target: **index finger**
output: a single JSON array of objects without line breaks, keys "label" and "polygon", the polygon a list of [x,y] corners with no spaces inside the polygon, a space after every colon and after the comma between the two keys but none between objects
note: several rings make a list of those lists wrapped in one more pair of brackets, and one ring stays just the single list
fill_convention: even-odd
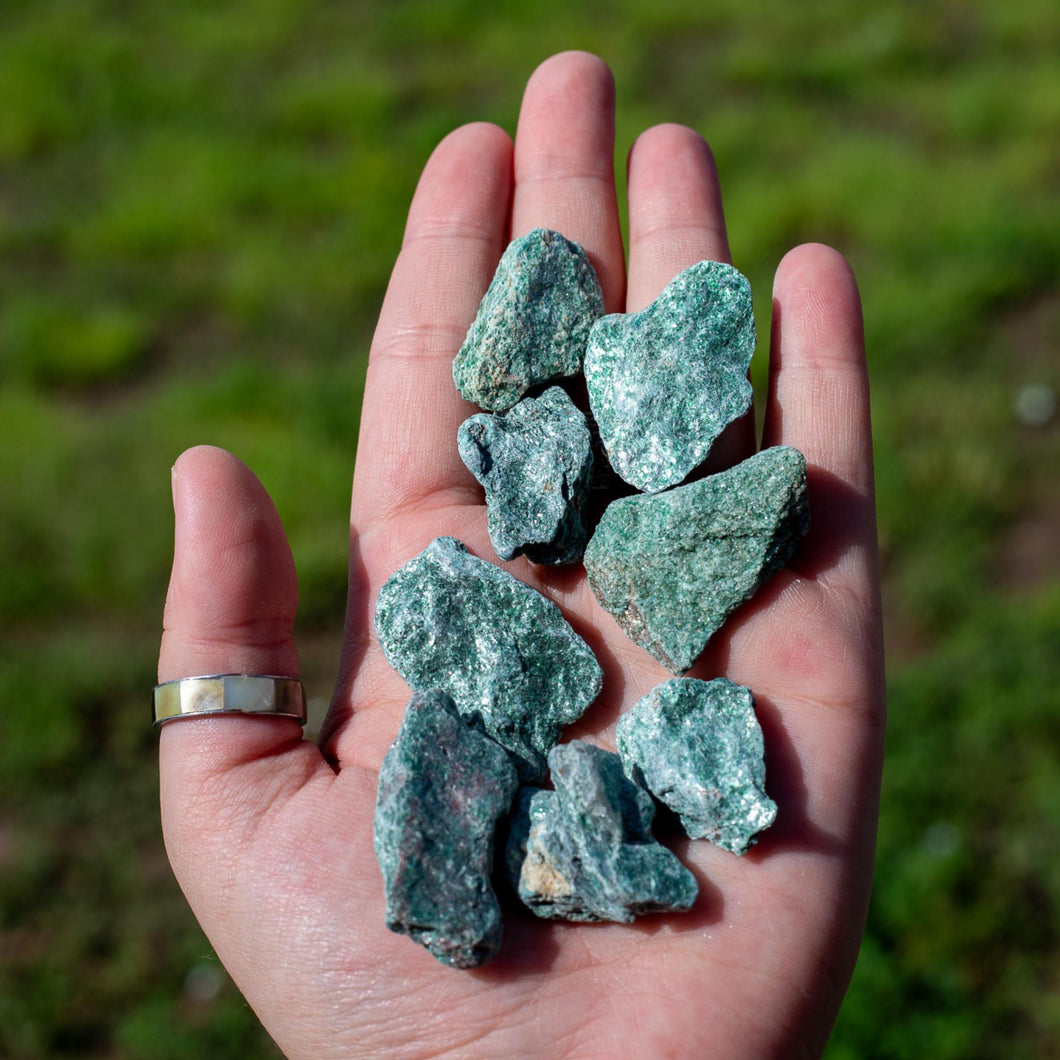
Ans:
[{"label": "index finger", "polygon": [[461,127],[443,140],[429,158],[413,198],[402,247],[393,271],[372,344],[366,377],[358,451],[367,458],[358,460],[354,479],[352,520],[361,530],[445,494],[476,504],[480,499],[474,480],[459,458],[455,439],[460,423],[476,409],[460,397],[453,380],[452,364],[502,252],[507,234],[512,161],[510,139],[499,127],[482,123]]}]

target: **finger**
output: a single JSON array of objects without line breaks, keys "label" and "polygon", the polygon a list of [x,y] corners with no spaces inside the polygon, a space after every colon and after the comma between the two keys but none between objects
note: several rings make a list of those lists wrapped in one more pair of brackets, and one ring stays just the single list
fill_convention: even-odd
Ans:
[{"label": "finger", "polygon": [[204,446],[188,450],[178,459],[172,473],[175,526],[174,562],[164,616],[164,629],[159,664],[159,680],[223,672],[267,673],[279,676],[298,677],[298,658],[291,634],[297,603],[297,587],[293,561],[276,509],[253,473],[232,455],[220,449]]},{"label": "finger", "polygon": [[457,454],[457,428],[476,408],[461,399],[453,381],[452,364],[505,246],[511,177],[511,144],[506,134],[494,125],[476,124],[458,129],[439,144],[426,165],[413,198],[403,244],[390,281],[370,353],[362,411],[353,504],[358,526],[364,530],[410,508],[461,500],[480,502],[480,491]]},{"label": "finger", "polygon": [[539,66],[529,80],[523,97],[515,144],[515,181],[511,225],[513,239],[541,226],[555,230],[584,247],[600,279],[606,305],[611,312],[621,310],[624,297],[624,260],[614,181],[614,81],[607,65],[595,56],[582,52],[567,52],[551,57]]},{"label": "finger", "polygon": [[853,939],[857,937],[868,895],[884,732],[884,688],[877,571],[868,390],[860,304],[854,276],[843,257],[828,247],[807,244],[788,253],[775,277],[769,387],[764,418],[763,448],[783,443],[801,449],[807,460],[811,528],[785,570],[773,577],[730,627],[723,643],[729,677],[754,689],[771,754],[773,796],[782,810],[772,842],[815,835],[836,843],[831,885],[844,900],[845,922]]},{"label": "finger", "polygon": [[[318,970],[335,902],[353,905],[350,895],[358,894],[357,909],[344,908],[347,924],[375,901],[376,869],[363,855],[365,840],[370,848],[374,777],[352,770],[337,778],[312,742],[303,739],[300,725],[292,719],[232,715],[221,717],[183,717],[162,726],[160,760],[162,821],[167,853],[178,881],[212,945],[249,1001],[283,1042],[284,1021],[265,1015],[294,1008],[313,1012],[312,976]],[[201,446],[182,455],[174,467],[175,549],[159,669],[160,680],[220,672],[245,672],[298,677],[299,665],[291,634],[297,605],[295,568],[278,514],[262,485],[247,467],[223,450]],[[291,946],[292,926],[321,942],[301,954]]]},{"label": "finger", "polygon": [[[702,260],[730,261],[721,194],[714,158],[708,145],[697,132],[679,125],[667,124],[648,129],[635,141],[628,159],[628,179],[630,246],[626,310],[635,313],[650,304],[679,272]],[[707,469],[713,471],[728,467],[751,454],[754,448],[753,412],[749,411],[723,432],[712,447]]]},{"label": "finger", "polygon": [[[297,677],[300,670],[292,633],[297,601],[296,578],[291,554],[276,509],[253,473],[232,455],[218,448],[198,447],[183,454],[173,469],[175,531],[174,561],[166,604],[159,667],[159,681],[218,673],[246,673]],[[246,716],[181,718],[162,725],[160,751],[164,823],[176,826],[185,813],[201,803],[204,786],[238,766],[267,761],[267,768],[258,772],[265,784],[300,782],[305,773],[289,777],[276,757],[290,750],[303,757],[301,727],[292,719]],[[244,783],[252,784],[255,769],[243,772]],[[311,757],[319,757],[310,743],[304,745]]]},{"label": "finger", "polygon": [[786,444],[802,450],[809,468],[809,494],[812,528],[794,566],[823,584],[874,602],[876,594],[876,548],[870,413],[860,301],[854,276],[843,257],[828,247],[810,244],[792,250],[781,262],[775,278],[769,389],[764,421],[763,446]]},{"label": "finger", "polygon": [[637,139],[630,151],[628,166],[630,253],[626,310],[633,313],[647,306],[678,273],[701,260],[730,261],[720,190],[714,159],[707,143],[692,129],[667,123],[648,130]]}]

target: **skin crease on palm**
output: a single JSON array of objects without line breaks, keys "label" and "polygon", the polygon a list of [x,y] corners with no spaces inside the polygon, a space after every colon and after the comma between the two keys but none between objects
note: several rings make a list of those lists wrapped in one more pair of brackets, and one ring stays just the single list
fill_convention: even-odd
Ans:
[{"label": "skin crease on palm", "polygon": [[[585,53],[564,53],[543,62],[527,83],[514,144],[499,127],[472,123],[439,144],[420,179],[371,350],[352,498],[349,603],[340,678],[319,745],[304,739],[294,722],[248,716],[181,719],[161,731],[161,804],[166,844],[177,879],[222,961],[271,1035],[290,1058],[376,1057],[613,1058],[817,1056],[822,1051],[855,962],[870,890],[883,742],[883,679],[867,385],[858,290],[846,262],[830,248],[807,244],[788,253],[776,273],[763,446],[790,443],[808,457],[812,529],[790,564],[728,621],[691,674],[726,677],[753,688],[766,739],[769,791],[780,807],[777,822],[742,859],[701,841],[673,844],[700,883],[699,901],[689,914],[640,918],[633,926],[548,923],[508,908],[501,956],[480,970],[456,972],[384,926],[383,887],[371,846],[378,767],[398,728],[410,691],[384,660],[371,629],[372,602],[387,577],[439,535],[453,535],[493,563],[481,491],[456,454],[456,428],[474,409],[454,391],[450,365],[506,243],[538,226],[554,228],[584,245],[600,276],[609,312],[642,309],[683,267],[729,254],[714,161],[704,140],[687,128],[663,124],[641,134],[629,153],[629,266],[625,268],[614,184],[614,86],[606,64]],[[222,450],[202,446],[182,454],[172,473],[177,533],[158,679],[222,672],[299,675],[292,629],[298,591],[291,554],[273,505],[250,470]],[[581,570],[538,569],[521,559],[505,567],[556,601],[605,668],[603,694],[571,732],[612,748],[616,717],[668,675],[594,602]],[[710,460],[717,470],[754,452],[749,418],[726,431]]]}]

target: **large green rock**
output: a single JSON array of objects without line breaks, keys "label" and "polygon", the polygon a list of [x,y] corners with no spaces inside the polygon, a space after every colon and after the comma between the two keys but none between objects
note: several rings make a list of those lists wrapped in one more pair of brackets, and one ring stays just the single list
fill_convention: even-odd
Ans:
[{"label": "large green rock", "polygon": [[780,446],[763,451],[727,471],[663,493],[622,498],[608,506],[585,552],[584,561],[590,585],[600,604],[614,616],[627,635],[677,675],[689,669],[727,616],[787,562],[809,525],[805,459],[792,447]]},{"label": "large green rock", "polygon": [[535,563],[562,564],[580,561],[588,538],[585,518],[592,478],[592,441],[586,419],[561,387],[548,388],[538,399],[525,398],[504,415],[478,414],[463,422],[458,433],[458,450],[466,466],[484,487],[488,516],[488,529],[493,547],[502,559],[509,560],[522,553]]},{"label": "large green rock", "polygon": [[749,408],[753,391],[746,375],[756,342],[750,282],[730,264],[703,260],[678,275],[651,305],[638,313],[609,315],[596,322],[590,334],[584,366],[590,404],[612,467],[622,478],[643,492],[657,492],[680,482],[705,459],[720,432]]},{"label": "large green rock", "polygon": [[640,914],[685,911],[693,905],[699,889],[694,877],[669,850],[650,835],[655,809],[650,795],[624,775],[619,756],[582,741],[557,746],[548,757],[555,791],[522,788],[514,815],[505,855],[509,878],[520,898],[537,916],[578,921],[616,921],[628,923]]},{"label": "large green rock", "polygon": [[491,883],[497,822],[506,813],[518,786],[517,772],[503,748],[467,725],[448,696],[438,691],[415,693],[408,704],[398,736],[381,765],[374,825],[374,848],[384,878],[387,926],[393,931],[409,935],[442,962],[461,969],[479,966],[497,953],[501,938],[501,911]]},{"label": "large green rock", "polygon": [[533,386],[580,373],[590,328],[604,310],[602,293],[595,271],[581,247],[552,230],[536,229],[511,243],[506,249],[453,365],[454,380],[463,397],[490,411],[503,411],[511,407]]},{"label": "large green rock", "polygon": [[562,727],[576,720],[596,697],[602,684],[602,672],[590,648],[572,629],[554,603],[498,567],[472,555],[460,541],[441,536],[394,574],[378,593],[374,623],[386,658],[414,690],[439,689],[449,694],[464,717],[480,719],[485,731],[513,755],[522,778],[528,781],[545,774],[545,756],[558,739]]},{"label": "large green rock", "polygon": [[764,743],[750,689],[721,678],[709,682],[679,677],[657,686],[619,720],[616,732],[618,751],[628,774],[677,814],[689,837],[706,839],[739,855],[753,845],[757,834],[774,822],[777,806],[765,793]]}]

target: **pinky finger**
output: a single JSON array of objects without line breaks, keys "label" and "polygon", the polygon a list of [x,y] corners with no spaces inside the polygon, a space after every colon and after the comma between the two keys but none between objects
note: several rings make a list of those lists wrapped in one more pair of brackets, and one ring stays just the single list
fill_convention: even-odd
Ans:
[{"label": "pinky finger", "polygon": [[784,444],[800,449],[807,459],[813,527],[800,556],[802,571],[830,589],[848,590],[863,601],[876,598],[877,573],[875,516],[869,395],[860,300],[852,270],[839,252],[815,243],[793,249],[782,261],[775,277],[770,362],[770,377],[763,432],[763,447]]}]

